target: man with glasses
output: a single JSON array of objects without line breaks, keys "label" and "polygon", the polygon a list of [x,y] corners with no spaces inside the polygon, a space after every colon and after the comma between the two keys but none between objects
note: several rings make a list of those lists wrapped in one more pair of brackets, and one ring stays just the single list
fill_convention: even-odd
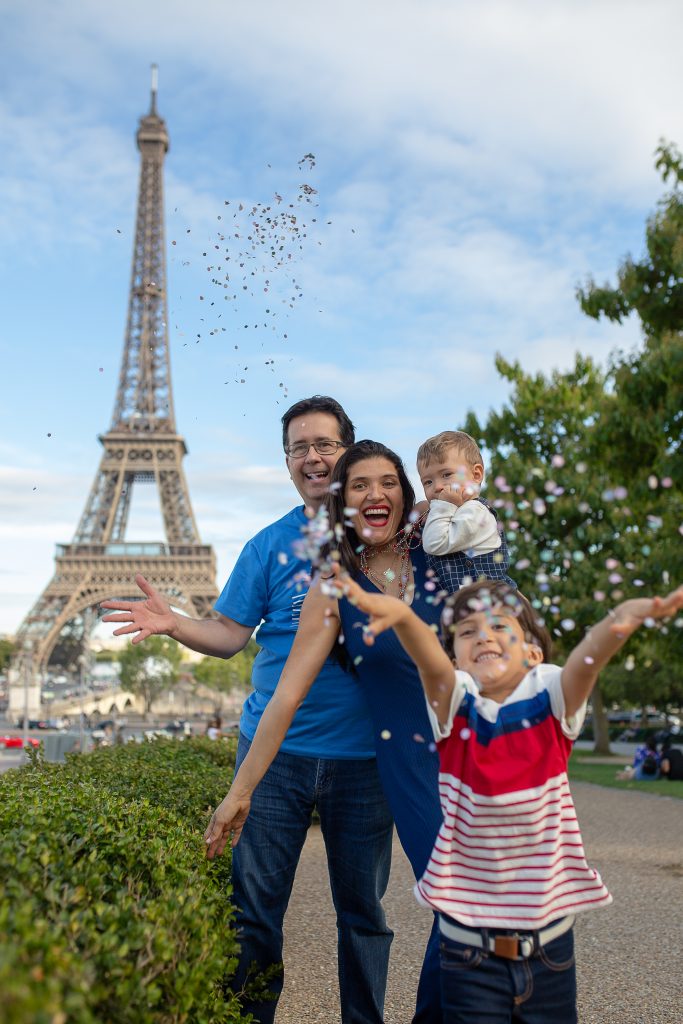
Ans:
[{"label": "man with glasses", "polygon": [[[336,662],[328,660],[293,722],[275,760],[254,793],[250,813],[233,854],[233,888],[241,952],[233,987],[237,992],[247,983],[253,964],[258,971],[282,960],[282,926],[297,866],[314,809],[318,811],[326,849],[332,895],[337,915],[339,983],[343,1024],[381,1024],[392,931],[388,929],[380,902],[388,883],[391,855],[392,818],[379,780],[369,713],[359,686]],[[161,632],[202,653],[227,658],[241,650],[260,623],[257,640],[261,648],[252,668],[253,691],[243,705],[237,761],[238,768],[248,750],[262,714],[275,689],[294,640],[310,567],[292,551],[308,518],[316,513],[327,494],[334,466],[344,449],[354,443],[354,427],[343,408],[329,396],[314,396],[296,403],[281,417],[287,468],[303,503],[257,534],[245,546],[215,606],[218,620],[195,620],[176,615],[164,599],[141,577],[136,577],[147,601],[103,603],[123,614],[105,616],[105,621],[128,622],[115,633],[135,633],[134,643]],[[269,982],[273,1000],[242,1004],[262,1024],[272,1024],[283,980],[281,975]]]}]

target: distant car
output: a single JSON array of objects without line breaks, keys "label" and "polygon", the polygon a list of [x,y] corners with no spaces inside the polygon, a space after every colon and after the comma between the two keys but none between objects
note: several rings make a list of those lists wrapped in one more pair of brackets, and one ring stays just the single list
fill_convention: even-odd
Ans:
[{"label": "distant car", "polygon": [[176,736],[190,736],[192,733],[191,724],[185,720],[175,720],[168,723],[163,727],[163,732]]},{"label": "distant car", "polygon": [[[23,738],[19,736],[12,736],[6,735],[4,736],[0,736],[0,745],[4,745],[5,749],[23,749]],[[40,745],[40,741],[30,736],[27,740],[27,744],[36,748]]]}]

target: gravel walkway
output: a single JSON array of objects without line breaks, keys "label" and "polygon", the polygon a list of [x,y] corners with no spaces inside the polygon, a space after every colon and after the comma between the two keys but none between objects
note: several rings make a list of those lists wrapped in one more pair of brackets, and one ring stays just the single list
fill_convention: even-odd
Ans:
[{"label": "gravel walkway", "polygon": [[[683,1013],[683,801],[577,783],[572,786],[589,862],[600,871],[615,900],[609,908],[580,915],[576,926],[580,1024],[681,1024]],[[285,944],[286,979],[276,1024],[335,1024],[340,1020],[336,972],[336,932],[321,838],[318,828],[310,829],[286,921]],[[430,915],[416,904],[412,895],[412,873],[400,847],[396,842],[391,881],[385,904],[388,919],[395,932],[386,1005],[385,1024],[410,1024],[422,954],[431,923]]]}]

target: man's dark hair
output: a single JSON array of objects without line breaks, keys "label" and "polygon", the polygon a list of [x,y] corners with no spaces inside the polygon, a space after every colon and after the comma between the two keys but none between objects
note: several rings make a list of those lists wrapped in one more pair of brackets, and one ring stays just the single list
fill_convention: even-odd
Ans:
[{"label": "man's dark hair", "polygon": [[534,644],[541,648],[544,662],[549,662],[552,655],[552,640],[543,621],[527,599],[518,591],[502,580],[482,579],[470,585],[461,588],[446,599],[442,622],[442,641],[447,654],[453,660],[454,654],[455,628],[458,622],[477,611],[491,611],[495,608],[502,606],[517,618],[525,637],[526,642]]},{"label": "man's dark hair", "polygon": [[402,527],[407,524],[415,503],[415,494],[400,457],[390,449],[381,443],[366,439],[351,445],[340,457],[333,469],[330,491],[326,499],[326,504],[332,530],[339,524],[344,527],[344,531],[337,545],[342,566],[352,575],[357,569],[359,562],[357,551],[363,540],[349,522],[349,516],[344,512],[346,505],[344,493],[350,469],[358,462],[372,458],[385,458],[392,464],[398,477],[402,492],[403,504]]},{"label": "man's dark hair", "polygon": [[355,429],[352,422],[341,405],[334,399],[328,396],[320,395],[315,395],[309,398],[301,400],[289,408],[282,416],[283,440],[283,449],[288,445],[288,428],[291,421],[295,418],[315,412],[328,413],[336,418],[339,428],[339,440],[347,447],[353,444],[355,439]]}]

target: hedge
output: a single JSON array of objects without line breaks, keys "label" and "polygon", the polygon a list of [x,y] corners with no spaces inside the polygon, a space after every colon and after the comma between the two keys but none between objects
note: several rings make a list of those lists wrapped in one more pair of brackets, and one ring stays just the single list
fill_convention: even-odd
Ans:
[{"label": "hedge", "polygon": [[229,896],[230,857],[225,855],[212,863],[206,861],[202,836],[210,810],[224,797],[234,761],[234,744],[195,740],[172,740],[102,749],[87,755],[71,755],[64,765],[48,764],[36,755],[28,766],[0,776],[0,1020],[5,1024],[225,1024],[247,1020],[229,986],[237,947]]}]

